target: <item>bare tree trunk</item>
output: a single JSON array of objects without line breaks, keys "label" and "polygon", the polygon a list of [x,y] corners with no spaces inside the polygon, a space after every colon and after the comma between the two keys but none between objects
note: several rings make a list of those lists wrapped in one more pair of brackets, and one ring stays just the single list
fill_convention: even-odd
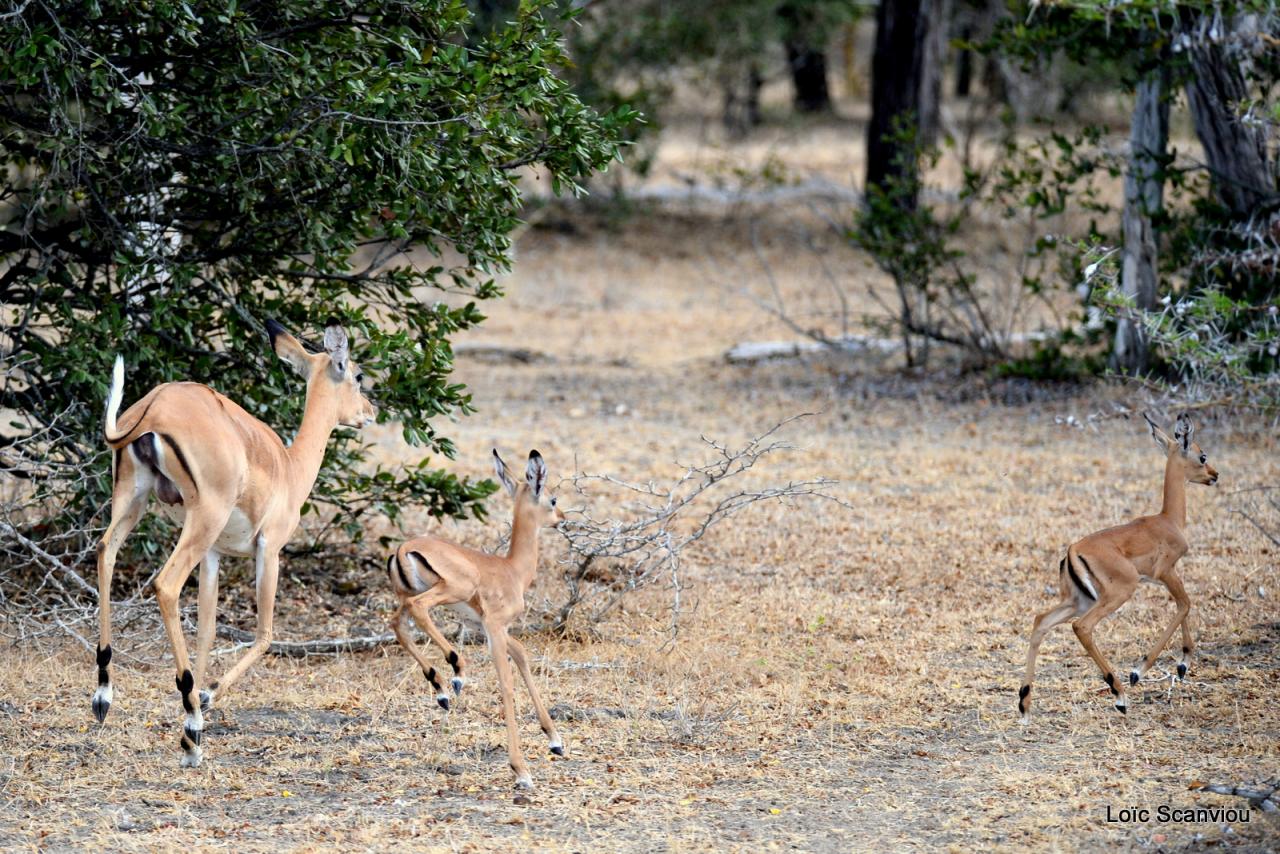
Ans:
[{"label": "bare tree trunk", "polygon": [[942,80],[949,50],[949,28],[952,0],[931,0],[928,12],[931,18],[926,24],[928,31],[924,40],[924,60],[921,75],[920,109],[918,139],[922,147],[931,148],[936,145],[943,126],[942,107]]},{"label": "bare tree trunk", "polygon": [[730,136],[736,138],[744,137],[760,124],[760,91],[763,85],[763,78],[756,64],[752,62],[740,76],[732,76],[725,82],[723,122]]},{"label": "bare tree trunk", "polygon": [[787,55],[795,92],[794,103],[797,111],[811,113],[825,112],[830,110],[831,104],[827,78],[826,55],[822,50],[790,40],[786,46]]},{"label": "bare tree trunk", "polygon": [[827,78],[826,45],[827,34],[822,32],[816,17],[816,9],[812,3],[785,0],[778,8],[777,13],[783,25],[783,40],[794,88],[794,103],[796,111],[812,113],[830,111],[831,103]]},{"label": "bare tree trunk", "polygon": [[[934,0],[882,0],[877,9],[877,24],[872,74],[872,115],[868,126],[866,184],[868,191],[875,187],[886,188],[897,179],[901,185],[913,187],[917,184],[918,164],[915,150],[904,150],[898,137],[900,131],[919,128],[927,39]],[[918,202],[914,190],[897,201],[905,210],[914,210]]]},{"label": "bare tree trunk", "polygon": [[[1265,127],[1245,125],[1235,112],[1237,105],[1248,98],[1249,91],[1244,64],[1248,58],[1245,52],[1231,46],[1232,39],[1210,41],[1201,31],[1203,23],[1197,18],[1185,28],[1192,41],[1187,51],[1195,72],[1186,89],[1197,135],[1204,149],[1216,195],[1221,203],[1236,217],[1247,220],[1262,203],[1277,198],[1276,165],[1268,163]],[[1238,31],[1241,21],[1237,21],[1230,26]]]},{"label": "bare tree trunk", "polygon": [[[1121,277],[1123,291],[1140,309],[1149,310],[1155,307],[1158,281],[1158,237],[1152,221],[1163,207],[1164,164],[1166,160],[1169,126],[1169,78],[1166,64],[1161,62],[1160,67],[1148,73],[1138,84],[1131,123],[1130,156],[1124,182],[1123,234],[1124,244]],[[1129,318],[1122,318],[1118,323],[1111,358],[1112,370],[1131,375],[1139,375],[1147,369],[1148,345],[1140,324]]]}]

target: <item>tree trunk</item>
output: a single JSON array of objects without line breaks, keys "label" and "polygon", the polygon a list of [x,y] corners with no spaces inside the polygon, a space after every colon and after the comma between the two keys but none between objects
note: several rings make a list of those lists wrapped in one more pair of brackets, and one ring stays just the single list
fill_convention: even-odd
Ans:
[{"label": "tree trunk", "polygon": [[[965,47],[958,52],[957,60],[955,86],[955,95],[959,98],[967,98],[971,94],[973,74],[973,51]],[[960,31],[960,39],[967,44],[973,40],[974,32],[971,24],[965,24]]]},{"label": "tree trunk", "polygon": [[915,144],[903,145],[902,132],[911,132],[913,139],[920,119],[921,95],[930,13],[935,0],[882,0],[877,9],[877,24],[872,73],[872,114],[868,129],[866,165],[866,188],[897,189],[899,194],[898,204],[906,210],[914,210],[917,204],[918,160]]},{"label": "tree trunk", "polygon": [[783,40],[794,88],[794,106],[797,111],[811,113],[828,111],[831,106],[827,77],[827,65],[825,51],[827,34],[823,33],[815,16],[816,10],[813,3],[787,0],[777,7],[777,14],[782,24]]},{"label": "tree trunk", "polygon": [[763,78],[757,66],[752,62],[742,74],[730,77],[725,84],[725,92],[723,122],[729,135],[734,138],[743,138],[760,124],[760,91],[763,85]]},{"label": "tree trunk", "polygon": [[924,38],[924,59],[921,74],[921,98],[918,137],[921,148],[934,148],[942,131],[942,79],[949,49],[948,37],[951,0],[931,0],[927,14],[933,19],[925,22],[928,31]]},{"label": "tree trunk", "polygon": [[[1122,290],[1140,310],[1149,310],[1155,307],[1158,281],[1158,238],[1152,218],[1160,213],[1163,203],[1164,166],[1166,161],[1169,126],[1169,77],[1166,63],[1161,62],[1160,67],[1148,73],[1138,84],[1131,124],[1130,155],[1124,182],[1123,234],[1124,240],[1121,274]],[[1140,323],[1122,317],[1118,323],[1111,358],[1112,370],[1131,375],[1139,375],[1147,369],[1148,344]]]},{"label": "tree trunk", "polygon": [[1204,150],[1215,192],[1220,202],[1237,218],[1248,219],[1262,202],[1274,199],[1277,195],[1275,165],[1268,164],[1265,127],[1245,125],[1234,112],[1237,105],[1250,96],[1240,52],[1229,52],[1229,44],[1209,41],[1200,31],[1198,20],[1183,29],[1193,42],[1187,51],[1194,73],[1186,88],[1196,132]]},{"label": "tree trunk", "polygon": [[797,112],[816,113],[830,111],[831,105],[827,76],[827,67],[825,53],[821,50],[806,44],[789,41],[786,46],[788,60],[795,92],[794,103]]}]

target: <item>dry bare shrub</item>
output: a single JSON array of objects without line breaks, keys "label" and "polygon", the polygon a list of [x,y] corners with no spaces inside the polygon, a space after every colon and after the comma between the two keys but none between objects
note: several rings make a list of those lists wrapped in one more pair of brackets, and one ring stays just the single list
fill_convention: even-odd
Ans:
[{"label": "dry bare shrub", "polygon": [[[686,465],[682,474],[669,483],[627,481],[611,475],[579,473],[568,479],[569,487],[579,498],[582,506],[566,512],[567,520],[561,527],[569,548],[559,562],[565,589],[563,601],[549,607],[545,619],[547,629],[564,634],[592,634],[600,621],[635,591],[665,581],[670,594],[672,636],[678,631],[683,585],[681,574],[686,550],[714,527],[759,502],[809,500],[823,500],[849,506],[827,491],[838,482],[823,476],[761,487],[747,485],[744,475],[778,455],[798,449],[795,445],[776,437],[780,431],[811,413],[789,417],[737,447],[703,436],[699,437],[711,453],[705,462]],[[616,515],[602,516],[600,507]]]}]

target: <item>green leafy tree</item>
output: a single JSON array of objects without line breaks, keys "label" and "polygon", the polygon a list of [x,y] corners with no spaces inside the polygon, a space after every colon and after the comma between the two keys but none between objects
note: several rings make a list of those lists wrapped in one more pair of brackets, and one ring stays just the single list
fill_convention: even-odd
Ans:
[{"label": "green leafy tree", "polygon": [[[73,560],[108,496],[109,464],[101,440],[101,410],[114,353],[126,354],[129,400],[159,382],[186,379],[212,384],[288,437],[300,420],[305,391],[269,354],[262,323],[273,317],[304,337],[334,315],[353,332],[356,356],[372,379],[381,421],[399,421],[407,442],[452,457],[455,447],[435,427],[437,418],[471,412],[470,394],[452,379],[450,336],[483,320],[478,301],[500,295],[491,277],[510,264],[510,236],[521,210],[520,180],[527,167],[541,169],[557,192],[580,192],[580,182],[618,156],[620,136],[636,115],[624,106],[604,114],[584,105],[556,71],[565,64],[560,15],[549,2],[525,2],[506,24],[467,42],[468,11],[461,0],[204,2],[47,2],[23,3],[0,20],[0,287],[4,308],[0,405],[17,416],[2,449],[6,474],[30,480],[41,541]],[[390,471],[370,466],[358,434],[337,432],[312,499],[358,539],[366,512],[396,518],[407,505],[441,516],[479,514],[493,484],[462,479],[424,463]]]}]

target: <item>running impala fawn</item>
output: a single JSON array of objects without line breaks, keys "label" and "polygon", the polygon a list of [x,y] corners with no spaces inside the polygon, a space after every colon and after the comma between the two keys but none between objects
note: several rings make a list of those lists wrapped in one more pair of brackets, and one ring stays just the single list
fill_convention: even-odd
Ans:
[{"label": "running impala fawn", "polygon": [[490,555],[440,539],[423,537],[407,541],[388,559],[388,575],[399,604],[390,621],[399,643],[412,655],[435,690],[438,704],[447,711],[451,702],[437,672],[406,631],[405,617],[409,615],[441,650],[454,673],[450,686],[456,696],[464,686],[465,663],[455,648],[449,644],[430,617],[430,608],[439,605],[450,606],[470,621],[483,625],[495,666],[507,729],[509,760],[519,788],[532,789],[532,781],[521,750],[514,708],[511,656],[526,686],[552,753],[564,756],[563,742],[539,694],[523,644],[508,634],[510,624],[525,611],[524,596],[534,579],[537,567],[539,527],[559,525],[565,517],[546,490],[547,467],[537,449],[529,453],[524,484],[516,485],[495,448],[493,455],[497,476],[515,502],[509,548],[506,556]]},{"label": "running impala fawn", "polygon": [[1093,635],[1096,625],[1130,599],[1140,581],[1164,583],[1178,607],[1175,616],[1146,657],[1129,675],[1129,685],[1136,685],[1158,657],[1180,626],[1182,631],[1182,657],[1176,669],[1179,679],[1186,676],[1194,646],[1190,628],[1190,601],[1174,566],[1187,551],[1185,486],[1189,482],[1207,485],[1217,484],[1218,472],[1208,464],[1206,455],[1192,439],[1194,429],[1186,415],[1179,416],[1172,439],[1144,414],[1157,446],[1166,454],[1162,509],[1157,515],[1141,517],[1123,525],[1096,532],[1070,545],[1059,567],[1059,584],[1063,600],[1034,619],[1023,682],[1017,706],[1024,722],[1028,716],[1036,656],[1044,636],[1055,626],[1071,620],[1077,638],[1100,669],[1115,699],[1115,709],[1125,714],[1127,706],[1125,688],[1105,656],[1095,646]]},{"label": "running impala fawn", "polygon": [[[98,589],[100,600],[100,642],[97,650],[98,686],[91,705],[98,722],[104,721],[114,697],[109,668],[111,660],[111,585],[116,552],[140,519],[153,492],[165,513],[183,526],[176,545],[153,585],[174,658],[176,681],[186,715],[181,741],[183,768],[200,765],[203,716],[268,648],[271,641],[280,552],[299,524],[300,511],[318,476],[328,438],[339,423],[360,428],[374,421],[376,411],[361,392],[361,371],[349,357],[347,334],[334,322],[324,332],[325,353],[311,354],[275,321],[265,324],[275,353],[306,379],[306,406],[294,443],[287,447],[271,429],[228,398],[202,384],[187,382],[159,384],[117,418],[123,395],[124,361],[117,356],[104,421],[105,442],[113,451],[113,489],[110,522],[98,548]],[[201,690],[215,632],[219,558],[224,555],[253,557],[256,567],[257,631],[252,645],[222,679]],[[183,585],[197,564],[201,565],[198,600],[197,651],[193,671],[183,633],[178,601]]]}]

